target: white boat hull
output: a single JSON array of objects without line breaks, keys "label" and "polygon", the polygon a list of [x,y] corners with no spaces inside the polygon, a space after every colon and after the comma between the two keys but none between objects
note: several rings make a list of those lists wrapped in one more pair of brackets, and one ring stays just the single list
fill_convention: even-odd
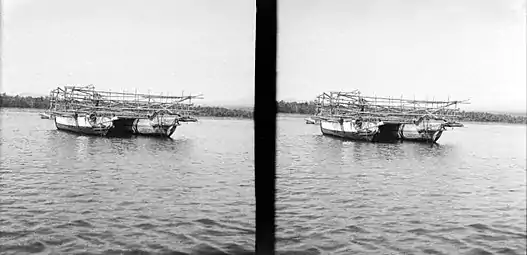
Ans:
[{"label": "white boat hull", "polygon": [[57,116],[54,118],[57,129],[62,130],[85,134],[90,135],[98,135],[105,136],[113,126],[112,118],[106,117],[97,117],[90,119],[89,115],[84,115],[82,116]]},{"label": "white boat hull", "polygon": [[430,142],[436,142],[440,138],[442,134],[445,129],[443,125],[445,121],[424,120],[419,123],[415,124],[409,123],[399,125],[399,136],[401,140],[408,140]]},{"label": "white boat hull", "polygon": [[373,141],[376,136],[379,132],[379,127],[383,123],[364,122],[360,125],[356,125],[355,121],[350,121],[346,120],[341,123],[337,121],[320,120],[322,121],[320,122],[321,132],[325,135],[330,135],[348,139],[352,140],[356,140]]},{"label": "white boat hull", "polygon": [[179,123],[176,118],[163,118],[158,120],[156,119],[152,120],[148,119],[135,119],[132,125],[132,129],[131,131],[133,134],[151,136],[159,136],[170,137],[175,131]]}]

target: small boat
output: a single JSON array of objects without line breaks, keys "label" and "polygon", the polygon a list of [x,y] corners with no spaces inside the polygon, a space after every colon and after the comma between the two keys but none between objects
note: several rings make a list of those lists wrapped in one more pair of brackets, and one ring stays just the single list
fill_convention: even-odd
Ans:
[{"label": "small boat", "polygon": [[183,116],[178,120],[181,122],[197,122],[198,120],[196,118],[189,116]]},{"label": "small boat", "polygon": [[310,118],[305,118],[306,124],[318,124],[315,122],[317,121],[313,119],[309,117]]},{"label": "small boat", "polygon": [[41,119],[50,119],[51,117],[51,115],[47,113],[39,113]]},{"label": "small boat", "polygon": [[320,124],[320,123],[323,118],[320,116],[313,116],[311,117],[305,118],[306,124]]}]

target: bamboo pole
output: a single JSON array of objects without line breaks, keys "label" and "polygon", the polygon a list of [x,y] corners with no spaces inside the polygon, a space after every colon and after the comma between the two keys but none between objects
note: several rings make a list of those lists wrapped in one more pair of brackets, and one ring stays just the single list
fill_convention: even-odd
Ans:
[{"label": "bamboo pole", "polygon": [[[391,119],[395,118],[399,120],[406,119],[405,121],[409,121],[418,116],[428,116],[440,118],[446,118],[457,117],[458,111],[457,104],[465,101],[451,101],[449,96],[448,101],[436,101],[434,96],[432,101],[426,100],[415,100],[415,95],[413,96],[414,100],[405,100],[402,95],[397,99],[390,97],[386,98],[374,96],[372,97],[363,97],[357,90],[351,93],[343,92],[325,92],[316,97],[317,112],[334,117],[341,116],[360,116],[364,118],[376,118]],[[365,110],[363,113],[363,107]]]},{"label": "bamboo pole", "polygon": [[[195,112],[190,109],[192,99],[202,98],[201,94],[197,96],[176,97],[168,95],[166,96],[150,95],[140,98],[136,88],[135,93],[126,91],[114,93],[110,89],[108,92],[95,90],[94,86],[65,86],[62,88],[57,88],[50,92],[50,111],[62,111],[65,113],[73,111],[76,112],[91,112],[96,111],[100,113],[111,113],[119,115],[134,116],[140,117],[150,115],[155,111],[166,110],[173,111],[185,101],[189,101],[187,109],[180,109],[185,112]],[[117,93],[117,99],[112,98]]]}]

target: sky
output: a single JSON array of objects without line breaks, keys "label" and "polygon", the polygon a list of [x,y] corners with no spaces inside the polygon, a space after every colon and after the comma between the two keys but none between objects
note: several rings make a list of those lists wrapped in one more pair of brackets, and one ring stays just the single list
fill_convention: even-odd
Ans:
[{"label": "sky", "polygon": [[254,72],[255,2],[246,0],[47,0],[2,0],[2,44],[1,91],[10,94],[33,95],[47,95],[51,89],[67,84],[92,85],[101,90],[152,92],[174,95],[202,93],[205,98],[199,102],[208,103],[252,105],[254,100]]},{"label": "sky", "polygon": [[520,0],[279,0],[277,79],[278,87],[277,100],[313,100],[315,96],[325,91],[351,91],[358,88],[364,95],[371,95],[427,99],[456,100],[470,99],[471,104],[461,107],[470,110],[526,112],[526,3]]}]

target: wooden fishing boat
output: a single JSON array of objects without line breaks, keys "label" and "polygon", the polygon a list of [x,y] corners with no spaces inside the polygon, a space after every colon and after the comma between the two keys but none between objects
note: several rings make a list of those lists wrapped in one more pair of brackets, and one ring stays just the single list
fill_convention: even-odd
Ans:
[{"label": "wooden fishing boat", "polygon": [[84,134],[89,135],[96,135],[105,136],[113,126],[113,120],[112,118],[97,116],[94,114],[61,114],[54,117],[55,124],[58,130],[62,130]]},{"label": "wooden fishing boat", "polygon": [[47,113],[39,113],[41,119],[50,119],[51,117],[51,115]]},{"label": "wooden fishing boat", "polygon": [[325,135],[330,135],[353,140],[373,141],[380,132],[379,127],[383,125],[382,121],[377,123],[373,122],[363,122],[355,120],[344,120],[342,117],[338,120],[321,120],[320,123],[321,132]]},{"label": "wooden fishing boat", "polygon": [[[455,120],[458,111],[457,105],[466,101],[431,101],[384,98],[378,97],[364,97],[357,91],[351,92],[334,92],[324,93],[316,98],[317,112],[322,116],[320,126],[322,134],[336,136],[352,140],[378,141],[395,140],[406,140],[426,142],[437,142],[447,127],[462,127],[463,125]],[[456,106],[453,110],[450,106]]]},{"label": "wooden fishing boat", "polygon": [[116,118],[113,122],[113,127],[109,131],[108,135],[113,136],[127,135],[127,134],[147,136],[170,137],[175,132],[177,127],[181,125],[179,122],[178,117],[173,117],[159,116],[152,118]]},{"label": "wooden fishing boat", "polygon": [[148,119],[144,118],[121,118],[115,117],[111,118],[107,117],[91,117],[87,115],[83,115],[79,116],[55,116],[55,122],[57,129],[79,133],[87,135],[110,136],[119,136],[128,134],[149,136],[170,137],[175,132],[176,128],[180,125],[177,118],[172,118],[171,122],[167,124],[167,118]]},{"label": "wooden fishing boat", "polygon": [[312,115],[314,116],[311,116],[307,118],[305,118],[306,124],[313,124],[317,125],[321,123],[321,120],[324,120],[325,118],[321,116],[317,115]]},{"label": "wooden fishing boat", "polygon": [[306,124],[317,124],[317,121],[314,119],[310,117],[306,118],[305,117]]},{"label": "wooden fishing boat", "polygon": [[51,92],[52,114],[56,115],[55,122],[57,129],[89,135],[111,136],[122,135],[139,135],[150,136],[171,137],[180,123],[182,117],[177,111],[182,108],[181,103],[202,96],[158,96],[133,93],[119,93],[113,92],[96,91],[93,86],[66,86],[62,88],[57,88]]},{"label": "wooden fishing boat", "polygon": [[198,121],[195,117],[187,116],[183,116],[178,120],[181,122],[196,122]]},{"label": "wooden fishing boat", "polygon": [[440,138],[442,134],[446,129],[444,125],[445,122],[440,120],[431,120],[422,120],[418,122],[412,123],[403,123],[399,124],[399,130],[398,135],[400,139],[405,140],[409,140],[429,142],[436,142]]}]

